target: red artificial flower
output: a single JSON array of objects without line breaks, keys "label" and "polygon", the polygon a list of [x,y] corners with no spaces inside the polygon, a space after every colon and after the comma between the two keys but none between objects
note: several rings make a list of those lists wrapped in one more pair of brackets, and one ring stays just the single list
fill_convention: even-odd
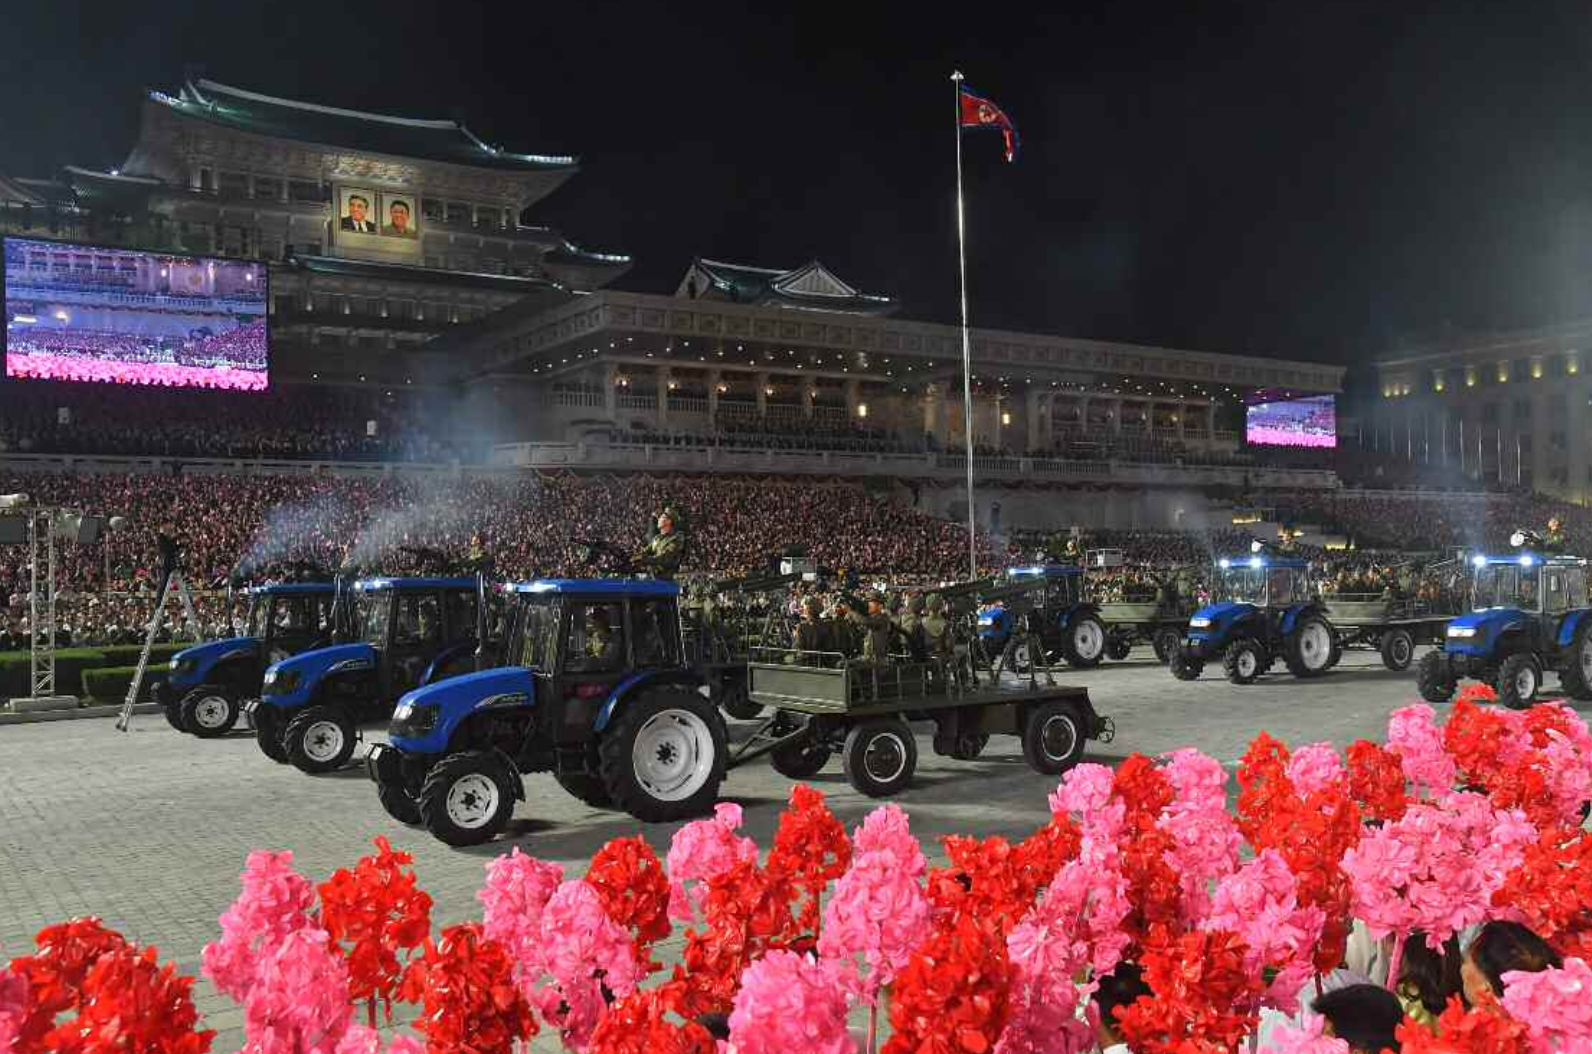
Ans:
[{"label": "red artificial flower", "polygon": [[1167,857],[1177,844],[1172,834],[1151,823],[1143,823],[1135,829],[1131,827],[1119,847],[1119,863],[1129,885],[1128,894],[1131,909],[1121,926],[1131,936],[1134,946],[1144,948],[1157,934],[1176,936],[1182,932],[1182,890],[1180,876]]},{"label": "red artificial flower", "polygon": [[333,950],[345,958],[349,971],[351,1000],[367,1002],[370,1026],[375,1027],[377,1001],[381,1003],[390,1022],[392,1001],[398,996],[403,970],[398,953],[418,949],[430,934],[431,897],[419,888],[413,871],[404,869],[414,859],[407,853],[395,851],[384,836],[374,839],[377,853],[360,858],[352,871],[340,869],[318,887],[321,903],[321,924],[328,934]]},{"label": "red artificial flower", "polygon": [[1472,704],[1497,702],[1498,698],[1497,692],[1489,685],[1478,681],[1473,681],[1466,684],[1459,692],[1456,698],[1456,703]]},{"label": "red artificial flower", "polygon": [[83,987],[92,968],[101,957],[130,947],[124,937],[108,928],[96,917],[76,919],[42,929],[35,936],[36,954],[12,960],[11,969],[27,981],[29,1012],[22,1022],[12,1054],[45,1054],[52,1049],[45,1041],[60,1014],[76,1009],[81,1004]]},{"label": "red artificial flower", "polygon": [[687,931],[682,964],[675,967],[670,988],[670,1006],[684,1017],[694,1018],[704,1013],[729,1013],[744,970],[754,960],[771,949],[806,951],[815,946],[810,936],[803,936],[790,910],[799,893],[780,876],[769,874],[748,858],[704,883],[703,909],[705,929]]},{"label": "red artificial flower", "polygon": [[717,1042],[706,1029],[692,1020],[677,1024],[665,1019],[673,1007],[665,991],[638,991],[610,1006],[595,1030],[585,1054],[716,1054]]},{"label": "red artificial flower", "polygon": [[641,836],[609,840],[593,858],[584,880],[596,890],[608,917],[618,925],[634,932],[634,952],[638,962],[648,974],[663,968],[651,959],[651,946],[670,934],[671,928],[667,913],[670,892],[668,879],[653,849]]},{"label": "red artificial flower", "polygon": [[931,868],[928,874],[927,897],[933,909],[935,926],[942,931],[953,930],[961,917],[968,916],[987,922],[996,928],[1003,940],[1033,906],[1039,890],[1030,885],[1021,867],[1023,860],[1016,855],[1007,841],[999,836],[983,839],[952,835],[940,840],[950,862],[945,868]]},{"label": "red artificial flower", "polygon": [[1397,1027],[1396,1036],[1399,1041],[1401,1054],[1529,1054],[1531,1047],[1526,1026],[1507,1015],[1495,1000],[1488,999],[1481,1005],[1467,1010],[1459,996],[1453,996],[1438,1020],[1434,1031],[1409,1018]]},{"label": "red artificial flower", "polygon": [[1112,790],[1125,804],[1130,815],[1138,813],[1156,817],[1175,799],[1175,789],[1166,774],[1156,766],[1154,760],[1142,754],[1134,753],[1127,757],[1115,772]]},{"label": "red artificial flower", "polygon": [[1013,851],[1014,865],[1019,873],[1021,885],[1034,891],[1032,897],[1036,901],[1040,892],[1049,885],[1061,868],[1077,857],[1081,844],[1081,831],[1068,815],[1053,815],[1051,821],[1016,846]]},{"label": "red artificial flower", "polygon": [[1290,753],[1286,746],[1263,731],[1252,742],[1240,761],[1237,776],[1240,788],[1237,823],[1246,840],[1258,848],[1257,832],[1266,825],[1279,800],[1286,802],[1297,797],[1286,771]]},{"label": "red artificial flower", "polygon": [[844,875],[850,864],[852,847],[843,825],[826,806],[822,793],[803,784],[797,784],[792,790],[788,807],[782,813],[766,866],[768,872],[804,892],[806,896],[796,922],[803,931],[816,932],[819,921],[821,895],[828,886]]},{"label": "red artificial flower", "polygon": [[914,955],[892,984],[890,1014],[893,1033],[880,1054],[984,1054],[993,1050],[1009,1018],[1008,994],[1011,974],[1004,935],[994,926],[969,915],[961,915],[952,927],[938,930]]},{"label": "red artificial flower", "polygon": [[[1485,709],[1468,702],[1457,704],[1444,730],[1444,747],[1453,757],[1466,784],[1481,789],[1495,806],[1502,809],[1521,809],[1538,828],[1557,825],[1561,813],[1549,780],[1555,764],[1542,751],[1548,744],[1550,730],[1569,736],[1571,715],[1560,707],[1540,706],[1512,719],[1494,709]],[[1522,724],[1527,734],[1523,741],[1520,733]]]},{"label": "red artificial flower", "polygon": [[1493,895],[1493,905],[1518,912],[1528,927],[1548,941],[1563,956],[1592,960],[1592,836],[1581,831],[1558,827],[1543,830],[1537,842],[1527,847],[1520,864],[1507,875],[1502,886]]},{"label": "red artificial flower", "polygon": [[1407,807],[1407,783],[1398,756],[1369,740],[1357,740],[1347,749],[1347,765],[1350,793],[1365,819],[1389,822],[1402,818]]},{"label": "red artificial flower", "polygon": [[1238,1006],[1257,1007],[1266,982],[1245,968],[1246,944],[1233,933],[1213,930],[1189,932],[1174,940],[1151,940],[1141,960],[1145,981],[1154,993],[1117,1012],[1121,1034],[1137,1054],[1188,1054],[1192,1051],[1236,1050],[1240,1039],[1257,1028],[1258,1011],[1237,1011]]},{"label": "red artificial flower", "polygon": [[515,1042],[535,1035],[539,1029],[514,979],[514,963],[502,945],[485,937],[478,923],[465,923],[443,930],[438,942],[427,940],[424,955],[410,965],[403,978],[402,999],[423,1004],[423,1011],[414,1026],[427,1036],[427,1054],[469,1054],[512,1049]]},{"label": "red artificial flower", "polygon": [[192,978],[178,976],[174,965],[159,966],[153,946],[139,951],[125,944],[98,957],[82,982],[79,1014],[55,1028],[45,1040],[45,1049],[61,1054],[207,1054],[216,1033],[196,1030],[199,1018],[191,997]]}]

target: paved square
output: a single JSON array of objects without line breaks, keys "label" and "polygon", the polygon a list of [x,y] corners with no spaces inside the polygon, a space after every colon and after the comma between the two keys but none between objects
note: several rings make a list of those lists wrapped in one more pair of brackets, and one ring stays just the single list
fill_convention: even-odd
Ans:
[{"label": "paved square", "polygon": [[[157,715],[139,716],[130,734],[117,733],[108,719],[0,727],[0,947],[8,957],[26,952],[38,927],[77,915],[97,914],[134,941],[154,944],[197,977],[200,948],[218,935],[217,918],[238,893],[238,873],[252,848],[292,849],[298,870],[317,882],[357,859],[380,833],[415,855],[419,882],[434,898],[437,927],[480,917],[474,895],[484,880],[484,863],[510,847],[563,864],[573,877],[608,838],[642,832],[662,856],[677,825],[642,827],[625,815],[593,810],[562,792],[548,775],[527,776],[528,800],[497,844],[456,851],[386,817],[361,766],[318,779],[266,760],[247,733],[211,742],[177,734]],[[1116,722],[1116,741],[1092,747],[1089,759],[1111,763],[1134,751],[1153,753],[1193,745],[1231,765],[1261,728],[1291,744],[1383,737],[1388,711],[1416,700],[1413,671],[1391,674],[1368,652],[1351,652],[1332,676],[1303,682],[1278,672],[1247,688],[1234,687],[1209,669],[1198,683],[1178,683],[1141,648],[1129,662],[1058,674],[1058,682],[1087,685],[1096,709]],[[914,829],[932,855],[941,834],[1024,836],[1048,820],[1046,797],[1055,782],[1028,769],[1015,739],[996,739],[977,763],[935,757],[926,734],[919,736],[919,771],[912,789],[895,800],[910,812]],[[724,795],[745,807],[747,833],[767,848],[790,783],[761,762],[730,774]],[[836,760],[813,782],[849,828],[877,803],[850,789]],[[201,982],[195,990],[210,1027],[218,1028],[217,1052],[241,1047],[242,1012]],[[556,1039],[542,1036],[534,1049],[559,1050]]]}]

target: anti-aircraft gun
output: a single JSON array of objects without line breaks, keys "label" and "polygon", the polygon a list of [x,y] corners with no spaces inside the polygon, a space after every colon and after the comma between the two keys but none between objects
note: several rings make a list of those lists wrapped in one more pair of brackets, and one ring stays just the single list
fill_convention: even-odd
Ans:
[{"label": "anti-aircraft gun", "polygon": [[780,600],[793,584],[804,580],[803,572],[752,575],[700,582],[688,591],[689,598],[680,610],[686,656],[709,686],[715,701],[732,717],[748,720],[757,716],[763,709],[749,700],[746,687],[746,663],[753,647],[782,644],[790,640],[791,628]]}]

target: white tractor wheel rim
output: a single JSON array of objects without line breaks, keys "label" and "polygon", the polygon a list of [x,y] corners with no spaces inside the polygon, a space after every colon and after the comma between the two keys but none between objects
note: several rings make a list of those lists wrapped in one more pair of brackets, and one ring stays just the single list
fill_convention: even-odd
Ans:
[{"label": "white tractor wheel rim", "polygon": [[1535,694],[1536,686],[1536,675],[1534,669],[1529,666],[1525,666],[1517,674],[1515,680],[1515,689],[1520,698],[1529,699]]},{"label": "white tractor wheel rim", "polygon": [[1041,730],[1041,748],[1049,760],[1062,761],[1070,755],[1077,742],[1077,732],[1071,717],[1057,713],[1046,720]]},{"label": "white tractor wheel rim", "polygon": [[461,829],[477,829],[487,824],[498,810],[501,795],[496,782],[484,774],[470,773],[454,781],[448,789],[445,804],[446,813],[450,822]]},{"label": "white tractor wheel rim", "polygon": [[318,721],[309,726],[304,733],[303,750],[306,757],[317,763],[326,763],[335,759],[343,750],[345,739],[343,731],[337,723],[330,721]]},{"label": "white tractor wheel rim", "polygon": [[1579,658],[1583,678],[1592,683],[1592,634],[1589,634],[1583,641]]},{"label": "white tractor wheel rim", "polygon": [[1299,650],[1302,663],[1307,669],[1316,670],[1324,667],[1330,655],[1330,643],[1328,630],[1319,623],[1310,623],[1302,630],[1299,637]]},{"label": "white tractor wheel rim", "polygon": [[635,738],[632,754],[634,775],[641,787],[654,799],[662,801],[680,801],[691,797],[705,785],[712,773],[715,750],[711,731],[702,719],[690,711],[671,708],[654,715],[645,722]]},{"label": "white tractor wheel rim", "polygon": [[206,696],[198,701],[194,708],[193,714],[195,723],[201,728],[208,730],[218,728],[225,724],[230,710],[230,704],[225,698],[217,696]]},{"label": "white tractor wheel rim", "polygon": [[1098,626],[1094,622],[1086,620],[1078,625],[1074,631],[1074,646],[1082,659],[1091,659],[1099,655],[1103,649],[1104,643],[1104,637]]},{"label": "white tractor wheel rim", "polygon": [[1253,675],[1258,667],[1258,658],[1251,649],[1246,648],[1240,652],[1236,665],[1239,675],[1243,677],[1249,677]]},{"label": "white tractor wheel rim", "polygon": [[907,748],[901,736],[893,731],[874,735],[865,746],[863,754],[863,766],[869,777],[882,784],[888,784],[899,778],[907,767]]}]

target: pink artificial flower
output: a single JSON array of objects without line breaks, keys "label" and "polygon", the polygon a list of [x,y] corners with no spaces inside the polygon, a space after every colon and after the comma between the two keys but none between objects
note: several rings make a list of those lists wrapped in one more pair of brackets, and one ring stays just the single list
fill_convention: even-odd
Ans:
[{"label": "pink artificial flower", "polygon": [[822,964],[792,952],[778,950],[767,953],[746,968],[729,1017],[730,1048],[740,1054],[854,1054],[857,1048],[847,1029],[847,1000],[843,988]]},{"label": "pink artificial flower", "polygon": [[[376,1030],[360,1024],[354,1024],[344,1034],[335,1050],[335,1054],[382,1054],[381,1035]],[[426,1054],[426,1045],[424,1040],[406,1032],[394,1036],[384,1054]]]},{"label": "pink artificial flower", "polygon": [[1339,755],[1330,743],[1322,742],[1306,745],[1295,750],[1288,761],[1286,773],[1301,798],[1345,781],[1347,774]]},{"label": "pink artificial flower", "polygon": [[880,987],[889,983],[906,966],[916,948],[927,938],[931,908],[921,885],[900,860],[897,847],[855,852],[848,871],[840,878],[826,904],[818,946],[821,956],[848,965],[855,976],[855,957],[861,956],[870,970],[858,985],[858,996],[871,1005]]},{"label": "pink artificial flower", "polygon": [[335,1054],[354,1019],[346,965],[330,948],[328,935],[320,929],[304,928],[288,934],[261,957],[260,968],[245,1001],[245,1042],[241,1054]]},{"label": "pink artificial flower", "polygon": [[1428,705],[1418,704],[1393,711],[1389,717],[1387,749],[1398,756],[1407,779],[1418,787],[1424,788],[1428,797],[1441,798],[1453,789],[1457,775],[1455,762],[1444,748],[1442,734],[1435,724],[1435,711]]},{"label": "pink artificial flower", "polygon": [[907,815],[898,805],[888,804],[871,811],[853,834],[854,853],[881,851],[891,854],[908,876],[914,879],[922,878],[926,871],[926,862],[918,840],[911,834]]},{"label": "pink artificial flower", "polygon": [[1167,858],[1178,873],[1182,895],[1181,906],[1184,923],[1191,925],[1208,911],[1211,883],[1232,873],[1237,866],[1243,839],[1227,806],[1227,774],[1219,762],[1195,749],[1181,749],[1165,756],[1169,762],[1162,770],[1174,787],[1174,799],[1163,811],[1156,825],[1174,838],[1174,845]]},{"label": "pink artificial flower", "polygon": [[[1581,822],[1581,809],[1585,803],[1592,800],[1592,742],[1582,742],[1565,736],[1554,730],[1549,730],[1547,734],[1549,741],[1542,751],[1549,765],[1547,777],[1550,790],[1561,820],[1571,826],[1579,826]],[[1586,735],[1586,727],[1577,717],[1575,722],[1582,735]]]},{"label": "pink artificial flower", "polygon": [[532,998],[550,1025],[564,1032],[567,1046],[584,1050],[611,998],[614,1002],[635,992],[641,976],[629,933],[610,919],[596,890],[581,879],[560,883],[541,913],[541,958],[553,985],[534,994]]},{"label": "pink artificial flower", "polygon": [[29,986],[25,978],[6,967],[4,958],[0,955],[0,1054],[9,1054],[19,1033],[24,1019],[27,1015]]},{"label": "pink artificial flower", "polygon": [[1592,968],[1582,959],[1573,957],[1565,960],[1562,968],[1534,972],[1512,971],[1501,975],[1505,986],[1502,1001],[1505,1011],[1528,1028],[1535,1054],[1569,1050],[1577,1042],[1592,1050]]},{"label": "pink artificial flower", "polygon": [[1067,771],[1057,789],[1048,797],[1052,815],[1072,813],[1085,823],[1091,815],[1105,808],[1112,795],[1115,775],[1110,767],[1093,763],[1078,765]]},{"label": "pink artificial flower", "polygon": [[693,899],[700,899],[700,890],[692,890],[693,896],[688,898],[685,883],[692,880],[705,881],[729,870],[744,860],[756,860],[758,853],[756,842],[734,834],[742,824],[742,811],[740,806],[729,803],[716,804],[713,819],[689,822],[674,834],[666,860],[670,881],[669,919],[690,922],[696,920]]},{"label": "pink artificial flower", "polygon": [[222,938],[205,946],[202,952],[202,972],[225,994],[242,1004],[271,950],[289,936],[314,924],[312,913],[317,902],[314,884],[292,869],[292,852],[250,852],[241,878],[242,892],[230,908],[220,918]]},{"label": "pink artificial flower", "polygon": [[1262,1054],[1350,1054],[1350,1047],[1345,1040],[1323,1035],[1324,1018],[1308,1013],[1303,1018],[1301,1027],[1296,1029],[1286,1024],[1280,1024],[1273,1030],[1266,1046],[1262,1048]]},{"label": "pink artificial flower", "polygon": [[1266,848],[1257,857],[1220,882],[1214,897],[1211,913],[1200,924],[1201,929],[1226,931],[1240,935],[1246,946],[1245,967],[1253,976],[1264,979],[1267,971],[1276,971],[1260,1002],[1290,1015],[1298,1011],[1298,992],[1314,973],[1313,958],[1327,918],[1320,906],[1298,904],[1296,878],[1281,853]]},{"label": "pink artificial flower", "polygon": [[541,952],[541,927],[543,910],[563,879],[562,867],[521,853],[516,846],[508,854],[497,857],[487,865],[487,883],[476,895],[483,907],[483,932],[486,937],[501,944],[515,963],[516,976],[528,996],[531,987],[546,971]]}]

